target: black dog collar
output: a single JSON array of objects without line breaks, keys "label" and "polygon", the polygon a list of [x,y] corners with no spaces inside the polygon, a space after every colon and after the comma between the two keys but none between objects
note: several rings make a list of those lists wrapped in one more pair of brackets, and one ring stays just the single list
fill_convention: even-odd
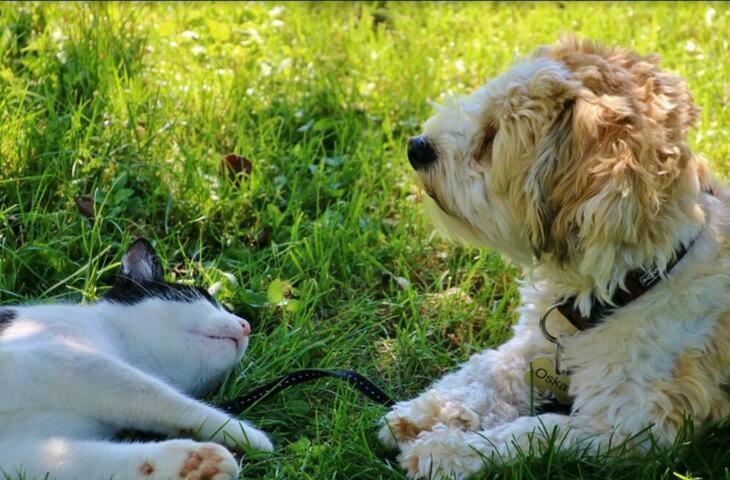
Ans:
[{"label": "black dog collar", "polygon": [[571,297],[560,304],[556,307],[564,317],[579,331],[583,331],[593,327],[602,322],[604,318],[610,315],[616,310],[626,305],[642,296],[663,279],[684,257],[695,242],[697,238],[696,236],[688,245],[682,245],[675,253],[675,257],[666,267],[663,273],[656,267],[650,270],[638,269],[631,271],[627,274],[625,281],[626,289],[618,289],[611,299],[611,305],[594,300],[591,307],[589,316],[584,316],[575,305],[576,297]]}]

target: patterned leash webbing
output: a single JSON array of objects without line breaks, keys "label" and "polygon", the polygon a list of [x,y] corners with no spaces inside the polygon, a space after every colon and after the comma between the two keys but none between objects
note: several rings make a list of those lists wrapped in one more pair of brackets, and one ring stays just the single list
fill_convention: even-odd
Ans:
[{"label": "patterned leash webbing", "polygon": [[395,403],[393,399],[371,381],[359,373],[348,370],[331,371],[314,369],[303,369],[285,375],[232,400],[223,403],[218,407],[230,413],[240,413],[262,399],[295,385],[327,377],[337,378],[348,381],[351,385],[373,401],[388,407]]}]

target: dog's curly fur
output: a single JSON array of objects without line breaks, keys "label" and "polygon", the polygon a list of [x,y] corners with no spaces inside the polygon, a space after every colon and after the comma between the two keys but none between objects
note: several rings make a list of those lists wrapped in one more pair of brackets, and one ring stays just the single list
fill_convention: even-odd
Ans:
[{"label": "dog's curly fur", "polygon": [[[638,451],[647,445],[634,435],[647,428],[665,445],[673,441],[687,414],[696,425],[724,419],[730,412],[727,387],[730,373],[730,193],[710,176],[703,160],[691,152],[685,137],[699,115],[683,78],[659,69],[657,56],[642,56],[622,48],[605,48],[589,41],[563,38],[554,46],[544,47],[470,96],[451,101],[426,122],[424,134],[437,153],[436,162],[417,170],[437,226],[449,236],[472,245],[495,248],[525,267],[527,275],[521,290],[523,304],[513,338],[499,348],[474,355],[461,369],[444,377],[415,399],[399,403],[385,416],[381,439],[400,448],[400,462],[411,478],[423,478],[435,472],[462,478],[483,468],[485,457],[509,462],[518,448],[534,447],[546,440],[539,432],[557,427],[562,437],[561,448],[589,452],[604,451],[628,438]],[[524,377],[530,359],[554,355],[554,346],[544,339],[538,327],[539,316],[557,300],[576,297],[576,306],[587,316],[595,299],[607,303],[632,269],[658,267],[662,272],[681,246],[693,246],[667,277],[642,297],[615,312],[597,327],[573,335],[568,322],[556,311],[549,316],[550,331],[560,332],[565,367],[571,372],[570,394],[575,398],[570,415],[548,414],[529,416],[530,393]]]}]

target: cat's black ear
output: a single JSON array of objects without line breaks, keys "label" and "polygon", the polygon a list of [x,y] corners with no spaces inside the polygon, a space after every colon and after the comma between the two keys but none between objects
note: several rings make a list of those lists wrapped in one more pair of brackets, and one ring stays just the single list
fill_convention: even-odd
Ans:
[{"label": "cat's black ear", "polygon": [[131,245],[122,259],[121,276],[132,280],[137,283],[148,282],[150,281],[159,282],[164,282],[164,273],[159,259],[155,251],[150,242],[143,238],[137,238]]}]

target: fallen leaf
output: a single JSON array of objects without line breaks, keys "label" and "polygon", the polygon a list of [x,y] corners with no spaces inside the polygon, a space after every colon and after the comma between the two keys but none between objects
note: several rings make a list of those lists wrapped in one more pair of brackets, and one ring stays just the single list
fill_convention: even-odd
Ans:
[{"label": "fallen leaf", "polygon": [[299,311],[300,305],[300,301],[295,299],[291,299],[293,300],[289,300],[285,308],[286,312],[295,312]]},{"label": "fallen leaf", "polygon": [[456,347],[460,347],[461,345],[461,339],[456,335],[453,333],[447,333],[447,338],[452,345]]},{"label": "fallen leaf", "polygon": [[94,206],[94,201],[91,196],[85,195],[87,196],[78,196],[73,199],[80,213],[84,216],[89,219],[94,219],[95,215]]},{"label": "fallen leaf", "polygon": [[267,292],[267,296],[269,303],[278,304],[284,301],[285,297],[286,284],[281,279],[277,278],[270,283]]},{"label": "fallen leaf", "polygon": [[250,175],[252,170],[252,163],[249,159],[232,153],[224,156],[223,161],[224,168],[227,172],[231,180],[238,182],[240,182],[241,177]]}]

